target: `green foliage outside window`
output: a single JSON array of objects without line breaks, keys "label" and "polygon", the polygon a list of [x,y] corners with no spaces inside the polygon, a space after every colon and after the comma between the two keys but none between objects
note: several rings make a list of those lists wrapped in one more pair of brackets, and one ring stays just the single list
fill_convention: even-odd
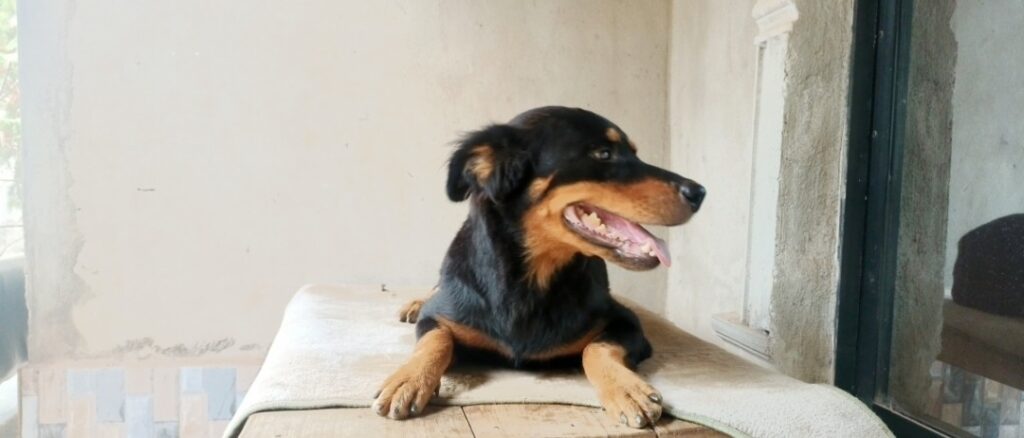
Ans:
[{"label": "green foliage outside window", "polygon": [[0,257],[16,257],[23,254],[22,200],[21,167],[20,163],[21,133],[18,70],[18,53],[16,0],[0,0]]},{"label": "green foliage outside window", "polygon": [[20,121],[18,75],[17,24],[15,0],[0,0],[0,180],[14,180],[15,184],[9,185],[8,208],[17,208],[21,207],[19,158],[20,142]]}]

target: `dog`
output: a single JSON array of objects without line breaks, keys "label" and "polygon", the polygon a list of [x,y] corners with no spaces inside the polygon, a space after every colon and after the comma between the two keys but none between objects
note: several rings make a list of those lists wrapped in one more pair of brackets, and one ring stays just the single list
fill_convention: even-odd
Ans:
[{"label": "dog", "polygon": [[417,344],[410,360],[387,378],[374,397],[373,411],[396,420],[420,414],[438,390],[442,375],[455,359],[487,359],[519,368],[532,368],[567,362],[581,365],[610,418],[636,429],[652,425],[662,416],[661,395],[633,371],[638,363],[651,356],[652,349],[635,314],[610,296],[606,260],[632,270],[648,270],[671,263],[667,243],[649,233],[640,224],[671,226],[684,224],[699,210],[707,190],[693,180],[640,161],[636,146],[622,129],[598,114],[578,108],[542,107],[524,112],[505,124],[490,125],[467,135],[459,142],[449,161],[446,190],[452,202],[469,201],[469,215],[447,250],[437,286],[429,298],[411,302],[400,310],[400,320],[415,323]]}]

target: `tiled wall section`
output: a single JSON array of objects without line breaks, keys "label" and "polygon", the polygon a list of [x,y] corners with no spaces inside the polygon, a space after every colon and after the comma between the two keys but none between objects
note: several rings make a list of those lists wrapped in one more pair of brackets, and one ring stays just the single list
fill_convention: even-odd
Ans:
[{"label": "tiled wall section", "polygon": [[144,367],[98,368],[28,367],[20,371],[22,436],[26,438],[81,437],[220,437],[223,431],[256,374],[257,365],[239,367]]},{"label": "tiled wall section", "polygon": [[1024,391],[972,373],[937,360],[932,366],[930,372],[932,381],[929,393],[930,404],[925,415],[939,420],[962,430],[973,436],[997,438],[1024,438]]}]

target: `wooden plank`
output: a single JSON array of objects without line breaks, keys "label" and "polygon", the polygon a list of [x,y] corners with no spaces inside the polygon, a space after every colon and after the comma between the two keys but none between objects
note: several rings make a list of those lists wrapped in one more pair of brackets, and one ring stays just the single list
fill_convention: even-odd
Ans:
[{"label": "wooden plank", "polygon": [[577,438],[588,437],[656,437],[655,431],[648,429],[638,429],[630,428],[614,422],[599,409],[578,406],[535,404],[518,404],[514,405],[487,405],[467,406],[463,408],[476,438],[509,438],[564,437]]},{"label": "wooden plank", "polygon": [[563,437],[572,438],[595,437],[656,437],[651,429],[634,429],[613,422],[599,409],[575,406],[536,404],[517,404],[515,405],[489,405],[467,406],[463,408],[476,438],[528,438]]},{"label": "wooden plank", "polygon": [[380,417],[367,408],[349,408],[291,411],[262,412],[250,416],[239,436],[243,438],[275,438],[284,437],[295,438],[332,437],[343,438],[392,437],[396,438],[417,437],[473,437],[468,423],[460,407],[438,407],[430,406],[423,416],[400,421],[391,420]]},{"label": "wooden plank", "polygon": [[721,437],[725,435],[698,425],[666,417],[660,420],[654,429],[633,429],[613,422],[600,409],[576,406],[541,404],[510,404],[506,405],[483,405],[460,407],[430,407],[426,415],[402,421],[387,420],[376,415],[366,408],[349,408],[316,410],[263,412],[251,415],[240,436],[244,438],[315,437],[325,436],[365,438],[370,431],[374,437],[431,437],[435,436],[488,438],[565,437],[573,438],[594,437],[646,438],[663,437],[685,437],[690,438]]},{"label": "wooden plank", "polygon": [[942,332],[942,349],[938,356],[939,360],[974,374],[1006,384],[1016,388],[1024,388],[1024,356],[1010,354],[989,345],[968,334],[947,325]]},{"label": "wooden plank", "polygon": [[711,438],[728,437],[728,435],[700,425],[672,418],[664,418],[655,425],[655,432],[658,438]]}]

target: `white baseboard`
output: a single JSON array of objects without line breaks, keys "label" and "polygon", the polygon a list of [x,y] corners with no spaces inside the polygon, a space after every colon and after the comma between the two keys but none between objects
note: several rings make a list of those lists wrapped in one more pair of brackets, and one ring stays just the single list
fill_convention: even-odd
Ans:
[{"label": "white baseboard", "polygon": [[744,351],[753,355],[762,360],[770,362],[771,357],[769,350],[769,333],[766,331],[752,328],[744,324],[738,313],[725,313],[712,316],[712,327],[718,336],[727,342],[740,348]]}]

